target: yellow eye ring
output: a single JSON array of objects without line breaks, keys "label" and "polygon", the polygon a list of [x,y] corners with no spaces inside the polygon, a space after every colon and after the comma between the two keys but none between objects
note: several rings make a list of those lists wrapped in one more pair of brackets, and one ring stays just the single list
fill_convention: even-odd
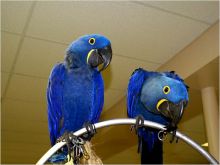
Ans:
[{"label": "yellow eye ring", "polygon": [[170,91],[170,87],[168,86],[164,86],[163,89],[164,94],[168,94]]},{"label": "yellow eye ring", "polygon": [[89,41],[90,44],[93,45],[95,44],[95,38],[90,38]]}]

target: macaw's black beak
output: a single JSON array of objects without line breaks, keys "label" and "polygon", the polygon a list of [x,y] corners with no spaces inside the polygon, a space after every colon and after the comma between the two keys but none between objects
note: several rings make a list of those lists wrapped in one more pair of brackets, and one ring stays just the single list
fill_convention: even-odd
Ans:
[{"label": "macaw's black beak", "polygon": [[183,100],[178,103],[175,104],[165,99],[162,99],[158,101],[157,105],[157,109],[160,113],[171,121],[171,123],[170,123],[172,127],[176,127],[182,117],[183,113],[183,111],[187,105],[187,101]]},{"label": "macaw's black beak", "polygon": [[87,58],[87,62],[90,66],[94,68],[100,66],[99,68],[99,72],[100,72],[107,68],[111,61],[112,57],[112,52],[111,45],[110,45],[108,46],[107,46],[103,48],[97,49],[93,49],[88,53]]}]

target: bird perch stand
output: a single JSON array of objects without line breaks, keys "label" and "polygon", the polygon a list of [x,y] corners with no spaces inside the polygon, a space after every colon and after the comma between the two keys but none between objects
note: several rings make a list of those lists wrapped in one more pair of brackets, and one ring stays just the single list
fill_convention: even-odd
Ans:
[{"label": "bird perch stand", "polygon": [[[188,137],[178,131],[176,131],[176,137],[177,137],[182,140],[196,150],[203,156],[212,164],[219,164],[219,162],[212,156],[199,145]],[[136,119],[112,119],[114,120],[109,120],[101,122],[94,124],[96,129],[110,126],[115,125],[133,125],[136,123]],[[56,144],[53,147],[47,151],[36,164],[39,165],[45,164],[46,161],[57,151],[67,143],[65,142],[60,142]],[[157,123],[145,120],[144,123],[145,126],[161,130],[162,130],[166,129],[164,127],[166,126]],[[74,133],[75,136],[79,136],[87,132],[88,131],[84,128],[82,128]]]}]

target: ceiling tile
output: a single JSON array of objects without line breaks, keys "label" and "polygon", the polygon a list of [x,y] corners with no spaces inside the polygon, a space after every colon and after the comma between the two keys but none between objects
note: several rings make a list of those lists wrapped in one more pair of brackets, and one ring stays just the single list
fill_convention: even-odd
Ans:
[{"label": "ceiling tile", "polygon": [[1,57],[2,63],[1,70],[6,72],[10,72],[11,69],[13,64],[18,47],[20,39],[20,36],[18,35],[10,34],[12,33],[1,32],[2,42],[2,48]]},{"label": "ceiling tile", "polygon": [[46,95],[45,97],[47,85],[47,81],[46,79],[42,79],[31,77],[23,76],[14,74],[11,79],[8,89],[6,93],[6,98],[20,99],[21,100],[37,102],[43,102],[43,104],[46,100]]},{"label": "ceiling tile", "polygon": [[54,65],[58,62],[63,60],[64,58],[65,51],[67,47],[66,45],[63,45],[49,42],[30,38],[25,37],[24,42],[21,49],[15,68],[14,72],[24,74],[41,77],[48,78],[51,70]]},{"label": "ceiling tile", "polygon": [[5,91],[6,86],[8,81],[9,75],[9,73],[1,72],[1,96],[2,98]]},{"label": "ceiling tile", "polygon": [[1,4],[1,25],[1,29],[12,32],[18,33],[22,33],[23,30],[30,10],[31,4],[34,2],[30,1],[2,1]]},{"label": "ceiling tile", "polygon": [[104,78],[105,88],[124,90],[127,89],[128,82],[130,77],[134,70],[141,67],[147,70],[155,70],[158,66],[159,68],[159,64],[152,63],[133,59],[119,56],[116,55],[116,56],[113,55],[111,64],[109,66],[102,74]]},{"label": "ceiling tile", "polygon": [[105,89],[104,97],[105,101],[104,99],[104,111],[108,109],[115,104],[122,98],[125,96],[125,92],[118,90],[107,89],[106,91]]},{"label": "ceiling tile", "polygon": [[76,1],[70,2],[38,2],[34,11],[27,34],[33,36],[65,43],[68,43],[81,35],[89,33],[98,33],[105,34],[112,42],[113,51],[119,54],[155,62],[162,63],[166,61],[196,38],[205,30],[210,26],[196,21],[158,10],[150,7],[146,7],[141,5],[128,2],[82,2]]},{"label": "ceiling tile", "polygon": [[142,3],[148,5],[148,4],[158,8],[173,12],[189,17],[206,22],[210,24],[212,24],[216,22],[219,18],[219,1],[167,1],[163,2],[159,1],[150,1],[144,2],[144,1],[140,3]]},{"label": "ceiling tile", "polygon": [[43,103],[25,102],[25,101],[9,99],[4,99],[2,103],[2,110],[1,112],[2,118],[24,120],[28,120],[36,123],[37,122],[47,122],[47,107],[45,102]]},{"label": "ceiling tile", "polygon": [[[48,78],[51,70],[54,65],[58,62],[63,60],[65,52],[67,46],[34,39],[26,38],[18,58],[14,72],[18,73],[23,74]],[[125,89],[127,85],[128,80],[131,74],[136,68],[141,67],[152,70],[153,70],[160,66],[157,64],[133,59],[119,56],[113,54],[112,61],[108,69],[104,71],[103,74],[104,79],[106,88]]]}]

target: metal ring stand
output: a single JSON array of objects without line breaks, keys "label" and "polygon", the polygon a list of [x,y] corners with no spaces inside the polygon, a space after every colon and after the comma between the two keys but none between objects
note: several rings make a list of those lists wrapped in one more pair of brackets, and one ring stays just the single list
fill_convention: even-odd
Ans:
[{"label": "metal ring stand", "polygon": [[[199,145],[188,137],[178,131],[176,131],[176,136],[180,139],[181,139],[195,149],[203,156],[212,164],[219,164],[219,162],[212,156]],[[114,120],[109,120],[101,122],[94,124],[96,129],[109,126],[116,125],[132,125],[136,123],[136,120],[134,119],[112,119]],[[65,142],[59,142],[47,151],[36,164],[39,165],[45,164],[46,161],[58,150],[67,143]],[[145,126],[161,130],[165,130],[164,129],[165,126],[157,123],[145,120],[144,123]],[[86,132],[86,130],[87,129],[83,128],[74,133],[75,136],[79,136]]]}]

